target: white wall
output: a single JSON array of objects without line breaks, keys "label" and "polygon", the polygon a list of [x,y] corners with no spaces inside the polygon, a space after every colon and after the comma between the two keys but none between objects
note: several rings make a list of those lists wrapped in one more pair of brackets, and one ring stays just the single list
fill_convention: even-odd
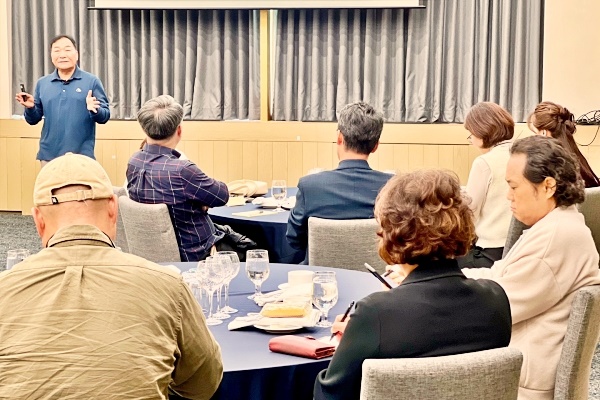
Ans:
[{"label": "white wall", "polygon": [[543,100],[553,101],[566,107],[577,117],[589,111],[600,109],[600,0],[546,0],[544,38]]}]

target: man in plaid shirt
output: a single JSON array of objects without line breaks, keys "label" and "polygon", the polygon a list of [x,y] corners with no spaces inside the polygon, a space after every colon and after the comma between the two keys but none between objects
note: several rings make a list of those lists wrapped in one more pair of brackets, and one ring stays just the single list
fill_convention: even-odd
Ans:
[{"label": "man in plaid shirt", "polygon": [[198,261],[207,257],[213,245],[223,238],[224,233],[216,230],[207,212],[209,207],[223,206],[228,202],[229,194],[226,184],[207,176],[192,161],[179,159],[180,153],[175,149],[182,136],[181,123],[183,119],[183,108],[171,96],[161,95],[146,102],[138,112],[137,119],[147,136],[146,143],[141,150],[135,153],[128,162],[127,175],[129,197],[136,202],[157,204],[162,202],[168,206],[178,243],[182,261]]}]

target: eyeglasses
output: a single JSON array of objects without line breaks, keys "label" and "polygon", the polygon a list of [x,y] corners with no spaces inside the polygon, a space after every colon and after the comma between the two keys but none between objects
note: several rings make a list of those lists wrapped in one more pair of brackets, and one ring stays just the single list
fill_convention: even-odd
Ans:
[{"label": "eyeglasses", "polygon": [[471,139],[473,135],[471,133],[467,138],[467,140],[471,140]]}]

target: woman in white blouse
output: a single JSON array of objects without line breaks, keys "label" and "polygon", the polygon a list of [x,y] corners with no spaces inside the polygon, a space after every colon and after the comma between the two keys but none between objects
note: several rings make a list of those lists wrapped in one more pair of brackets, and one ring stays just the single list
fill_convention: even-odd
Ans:
[{"label": "woman in white blouse", "polygon": [[476,244],[466,256],[459,259],[459,266],[470,268],[491,267],[492,263],[501,258],[511,218],[510,204],[506,198],[507,190],[505,179],[506,166],[509,158],[509,151],[514,131],[514,122],[510,114],[503,108],[497,104],[489,102],[481,102],[472,107],[466,117],[464,125],[470,134],[468,138],[471,144],[479,149],[483,153],[473,161],[465,191],[471,199],[470,207],[474,214],[477,239]]}]

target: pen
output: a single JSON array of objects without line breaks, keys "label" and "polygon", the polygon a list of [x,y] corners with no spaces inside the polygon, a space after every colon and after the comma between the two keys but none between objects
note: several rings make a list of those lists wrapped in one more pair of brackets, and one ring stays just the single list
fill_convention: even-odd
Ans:
[{"label": "pen", "polygon": [[[346,310],[342,317],[340,322],[344,322],[347,318],[349,314],[355,303],[356,302],[352,301]],[[330,341],[333,339],[337,332],[335,332],[331,334]]]}]

